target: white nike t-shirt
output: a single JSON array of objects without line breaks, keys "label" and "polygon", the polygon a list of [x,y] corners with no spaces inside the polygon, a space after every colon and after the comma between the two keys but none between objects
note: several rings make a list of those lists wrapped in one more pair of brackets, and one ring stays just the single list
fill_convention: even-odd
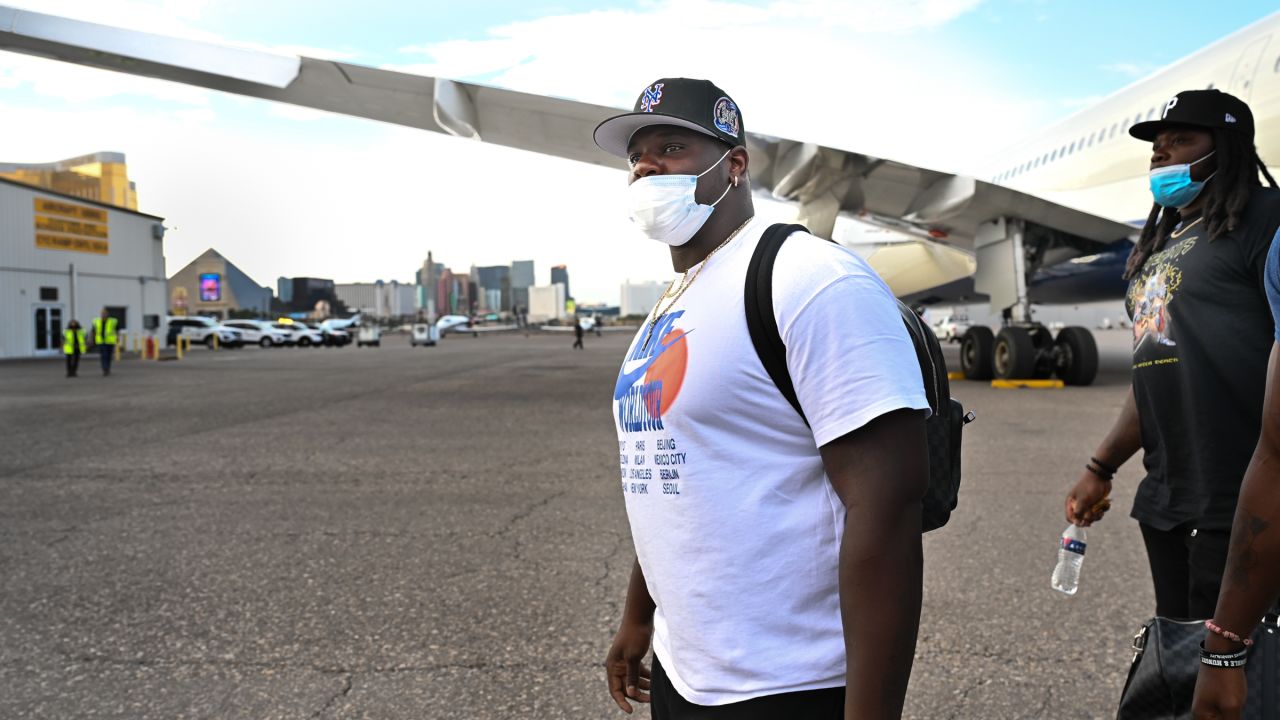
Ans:
[{"label": "white nike t-shirt", "polygon": [[753,349],[745,320],[744,286],[748,262],[768,222],[756,219],[712,257],[672,309],[662,315],[646,345],[647,321],[633,341],[617,380],[613,409],[618,432],[622,486],[638,559],[656,605],[654,649],[680,696],[699,705],[721,705],[766,695],[841,686],[845,683],[845,658],[837,578],[845,511],[825,474],[817,448],[896,408],[928,408],[918,363],[891,292],[862,259],[841,246],[804,233],[791,236],[778,254],[774,275],[775,314],[798,398],[812,426],[808,428],[774,385]]}]

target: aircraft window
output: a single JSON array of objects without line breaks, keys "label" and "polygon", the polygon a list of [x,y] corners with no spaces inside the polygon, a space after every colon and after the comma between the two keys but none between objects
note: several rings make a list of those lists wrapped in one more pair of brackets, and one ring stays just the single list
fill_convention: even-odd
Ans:
[{"label": "aircraft window", "polygon": [[1146,120],[1151,121],[1154,117],[1156,112],[1156,108],[1152,108],[1147,112]]},{"label": "aircraft window", "polygon": [[1116,134],[1119,124],[1113,124],[1109,134],[1109,138],[1114,138]]},{"label": "aircraft window", "polygon": [[1068,154],[1073,154],[1076,146],[1076,144],[1073,140],[1068,147]]},{"label": "aircraft window", "polygon": [[1093,145],[1094,140],[1096,133],[1091,133],[1089,137],[1088,136],[1087,146],[1090,147]]},{"label": "aircraft window", "polygon": [[1275,72],[1280,73],[1280,56],[1278,56],[1275,64],[1274,69]]}]

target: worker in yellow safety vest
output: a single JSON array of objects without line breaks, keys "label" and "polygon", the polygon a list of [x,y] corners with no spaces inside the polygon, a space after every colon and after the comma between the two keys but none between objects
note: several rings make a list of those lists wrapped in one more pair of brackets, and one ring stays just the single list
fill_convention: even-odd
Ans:
[{"label": "worker in yellow safety vest", "polygon": [[118,320],[110,316],[105,306],[100,313],[100,317],[93,320],[93,343],[100,354],[103,376],[109,376],[117,339]]},{"label": "worker in yellow safety vest", "polygon": [[77,321],[72,319],[64,331],[64,341],[63,348],[66,359],[66,370],[68,379],[77,376],[78,367],[81,355],[85,354],[86,350],[84,330]]}]

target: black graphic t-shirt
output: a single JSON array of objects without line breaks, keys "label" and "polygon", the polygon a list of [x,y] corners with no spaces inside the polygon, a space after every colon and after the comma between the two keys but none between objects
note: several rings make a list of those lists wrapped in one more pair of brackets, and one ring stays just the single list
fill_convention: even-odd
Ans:
[{"label": "black graphic t-shirt", "polygon": [[1280,190],[1254,189],[1238,229],[1211,243],[1202,220],[1186,223],[1148,260],[1130,285],[1126,304],[1134,329],[1133,385],[1140,422],[1146,476],[1137,490],[1132,517],[1162,531],[1190,521],[1205,529],[1230,529],[1243,475],[1259,436],[1267,363],[1275,327],[1264,290],[1265,259],[1280,222]]}]

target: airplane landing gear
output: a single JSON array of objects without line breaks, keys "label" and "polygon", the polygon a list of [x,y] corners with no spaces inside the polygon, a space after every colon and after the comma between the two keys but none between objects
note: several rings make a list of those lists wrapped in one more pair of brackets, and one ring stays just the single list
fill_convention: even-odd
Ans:
[{"label": "airplane landing gear", "polygon": [[1099,361],[1096,344],[1089,329],[1076,326],[1062,328],[1056,338],[1043,324],[1005,326],[997,335],[985,326],[974,326],[967,331],[961,341],[961,368],[966,378],[974,380],[1005,379],[1047,379],[1056,375],[1068,385],[1090,385],[1096,376]]},{"label": "airplane landing gear", "polygon": [[1059,333],[1054,345],[1055,373],[1066,385],[1090,385],[1096,377],[1098,367],[1098,353],[1095,341],[1090,331],[1084,327],[1072,326],[1063,328]]},{"label": "airplane landing gear", "polygon": [[960,355],[961,368],[966,379],[975,380],[988,380],[992,378],[992,363],[994,336],[990,328],[980,325],[976,325],[969,328],[962,337]]}]

